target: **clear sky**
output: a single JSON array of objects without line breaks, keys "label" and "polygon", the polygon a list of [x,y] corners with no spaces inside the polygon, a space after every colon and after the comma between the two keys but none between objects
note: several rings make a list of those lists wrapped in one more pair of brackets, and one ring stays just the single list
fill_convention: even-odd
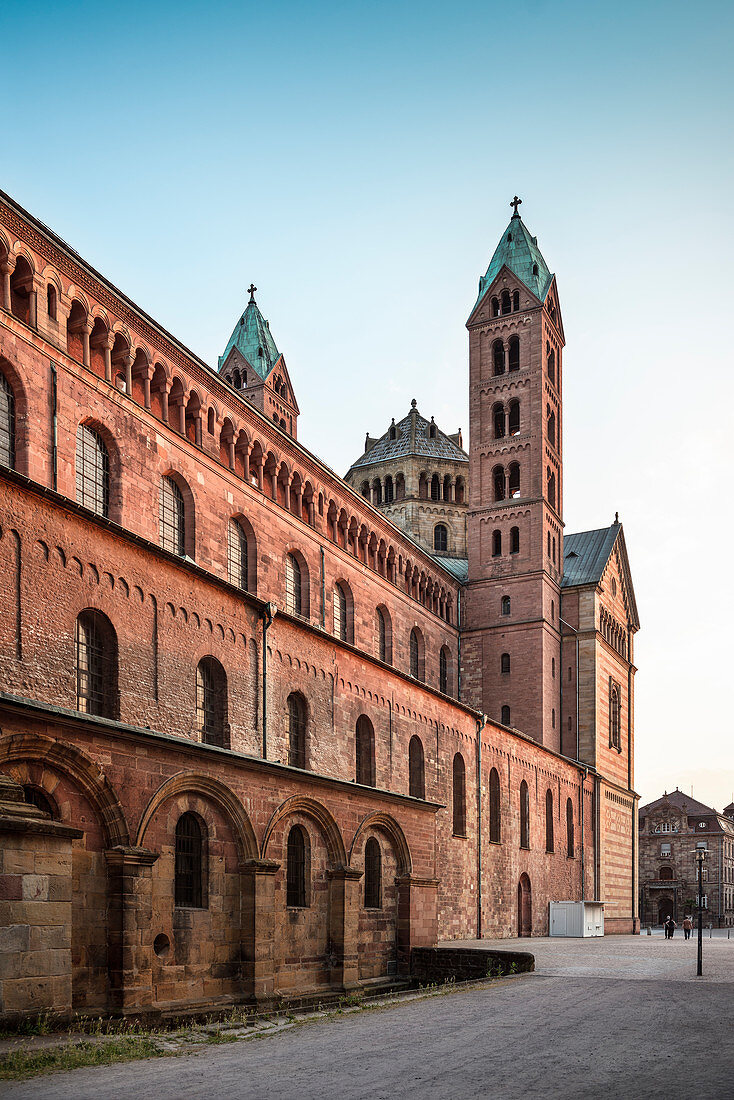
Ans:
[{"label": "clear sky", "polygon": [[411,397],[446,430],[468,429],[466,318],[517,191],[522,214],[558,281],[565,326],[565,521],[569,532],[607,525],[618,509],[625,529],[643,628],[637,642],[637,788],[646,802],[677,785],[720,810],[734,792],[734,746],[731,714],[733,587],[732,449],[734,389],[730,326],[734,234],[732,230],[732,3],[465,2],[268,3],[37,3],[0,9],[4,103],[0,136],[0,185],[191,348],[215,366],[255,280],[259,303],[286,358],[301,408],[300,438],[341,474],[361,452],[366,430],[378,435],[408,410]]}]

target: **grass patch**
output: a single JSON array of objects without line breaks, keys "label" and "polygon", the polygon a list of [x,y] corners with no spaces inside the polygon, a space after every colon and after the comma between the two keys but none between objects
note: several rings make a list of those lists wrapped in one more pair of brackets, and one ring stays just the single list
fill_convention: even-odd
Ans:
[{"label": "grass patch", "polygon": [[90,1066],[106,1065],[150,1057],[161,1056],[165,1053],[154,1040],[141,1036],[124,1036],[102,1043],[83,1040],[66,1046],[36,1051],[13,1051],[0,1056],[0,1080],[24,1080],[41,1074]]}]

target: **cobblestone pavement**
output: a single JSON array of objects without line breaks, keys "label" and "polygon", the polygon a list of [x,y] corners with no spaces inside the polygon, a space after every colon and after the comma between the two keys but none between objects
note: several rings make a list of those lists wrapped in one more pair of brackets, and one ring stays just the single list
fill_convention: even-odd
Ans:
[{"label": "cobblestone pavement", "polygon": [[[451,941],[451,946],[477,947],[531,951],[535,957],[537,974],[549,975],[618,977],[628,979],[657,979],[683,981],[702,981],[696,977],[697,945],[695,931],[687,942],[680,930],[676,930],[673,940],[666,940],[661,933],[637,936],[613,936],[583,939],[549,938]],[[734,936],[727,940],[727,929],[713,930],[711,940],[706,930],[703,939],[703,981],[734,983]]]},{"label": "cobblestone pavement", "polygon": [[[734,1074],[734,1031],[731,1026],[732,958],[717,954],[717,976],[696,981],[680,980],[672,967],[695,965],[695,946],[643,936],[582,941],[525,940],[522,946],[538,951],[538,972],[381,1009],[363,1011],[300,1025],[273,1038],[222,1045],[191,1056],[80,1070],[5,1087],[9,1100],[104,1100],[134,1095],[135,1100],[196,1100],[222,1096],[230,1100],[395,1100],[453,1100],[555,1098],[586,1100],[597,1097],[705,1100],[730,1096]],[[719,941],[734,955],[734,942]]]}]

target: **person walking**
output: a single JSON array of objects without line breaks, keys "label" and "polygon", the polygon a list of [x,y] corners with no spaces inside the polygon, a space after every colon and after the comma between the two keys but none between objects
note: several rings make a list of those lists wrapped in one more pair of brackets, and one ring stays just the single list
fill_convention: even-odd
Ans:
[{"label": "person walking", "polygon": [[676,923],[671,915],[665,925],[666,931],[666,938],[671,939],[673,938],[675,929],[677,927]]},{"label": "person walking", "polygon": [[691,917],[687,914],[683,921],[684,939],[686,940],[690,939],[691,933],[693,927],[693,923]]}]

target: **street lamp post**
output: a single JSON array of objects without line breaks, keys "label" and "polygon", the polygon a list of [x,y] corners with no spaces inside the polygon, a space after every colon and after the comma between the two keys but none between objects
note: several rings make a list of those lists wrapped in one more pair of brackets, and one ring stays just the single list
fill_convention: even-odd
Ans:
[{"label": "street lamp post", "polygon": [[697,957],[697,976],[702,976],[702,954],[703,910],[703,877],[702,873],[704,861],[706,857],[706,850],[702,848],[697,848],[695,853],[697,865],[698,897],[698,934]]}]

